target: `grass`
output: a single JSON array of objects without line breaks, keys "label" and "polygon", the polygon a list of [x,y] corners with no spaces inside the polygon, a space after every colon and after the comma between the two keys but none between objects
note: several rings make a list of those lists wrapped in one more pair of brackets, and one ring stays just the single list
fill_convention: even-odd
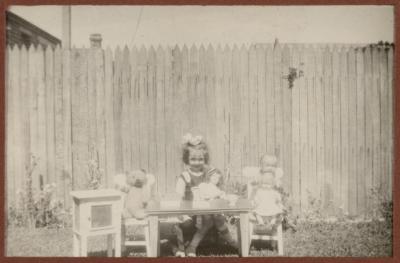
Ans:
[{"label": "grass", "polygon": [[[392,233],[391,226],[383,222],[375,221],[373,222],[360,222],[346,223],[342,222],[328,223],[305,223],[299,224],[296,232],[288,231],[284,233],[284,250],[285,256],[303,257],[304,256],[317,256],[334,257],[341,256],[346,257],[350,256],[359,257],[387,257],[392,255]],[[6,256],[57,257],[67,257],[72,256],[72,229],[45,229],[45,228],[29,230],[25,228],[9,228],[7,232],[6,243]],[[207,247],[203,246],[199,248],[199,254],[203,256],[237,256],[235,251],[225,246],[219,246]],[[106,256],[105,237],[92,237],[89,241],[89,256]],[[250,254],[257,257],[268,256],[277,256],[276,250],[269,243],[253,243]],[[168,243],[163,243],[161,247],[162,256],[172,256]],[[139,248],[131,252],[130,256],[145,256],[145,251]],[[169,227],[165,226],[161,229],[161,234],[168,235]]]}]

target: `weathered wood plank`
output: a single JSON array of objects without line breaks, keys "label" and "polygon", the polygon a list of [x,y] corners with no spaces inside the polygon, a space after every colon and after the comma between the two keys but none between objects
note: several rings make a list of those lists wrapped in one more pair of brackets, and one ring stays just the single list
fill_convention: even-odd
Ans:
[{"label": "weathered wood plank", "polygon": [[258,101],[257,100],[258,93],[257,80],[257,53],[256,49],[254,45],[251,45],[249,51],[249,133],[249,137],[250,141],[249,150],[250,150],[249,155],[250,161],[252,165],[258,165],[258,129],[257,124],[258,120],[257,113],[258,106],[257,105]]},{"label": "weathered wood plank", "polygon": [[155,70],[156,64],[156,52],[153,46],[151,46],[148,52],[147,62],[148,60],[147,69],[147,89],[148,99],[147,103],[148,119],[147,118],[148,123],[147,130],[149,137],[148,136],[149,143],[148,141],[149,153],[149,161],[148,170],[153,174],[156,169],[156,163],[157,159],[156,154],[156,146],[155,144],[156,140],[155,129],[155,125],[156,117],[155,119],[156,94],[155,87],[156,83],[155,82],[156,74]]},{"label": "weathered wood plank", "polygon": [[[197,122],[199,126],[198,128],[199,132],[204,138],[206,142],[208,142],[207,131],[207,122],[206,117],[207,113],[206,104],[206,81],[205,77],[206,71],[206,59],[205,55],[206,51],[202,44],[199,49],[199,60],[198,83],[197,90],[198,110],[197,108],[198,116],[198,120]],[[181,56],[180,58],[180,74],[182,71]],[[177,90],[177,93],[180,94],[180,90]],[[181,102],[183,99],[181,97]]]},{"label": "weathered wood plank", "polygon": [[[38,158],[38,153],[39,145],[38,138],[39,134],[38,125],[38,97],[37,92],[38,86],[37,61],[37,55],[36,51],[32,45],[31,45],[29,49],[29,80],[28,80],[30,92],[30,111],[29,115],[30,123],[30,151],[33,158]],[[34,188],[39,189],[39,180],[38,175],[39,177],[37,166],[32,174],[32,184]],[[29,162],[28,167],[30,170],[31,166],[31,162]],[[18,185],[21,184],[17,182]]]},{"label": "weathered wood plank", "polygon": [[98,156],[96,140],[97,136],[97,130],[98,132],[96,120],[97,119],[96,112],[97,91],[96,88],[96,79],[95,56],[95,48],[91,48],[87,50],[87,97],[88,113],[87,117],[88,133],[88,144],[87,146],[89,150],[88,157],[88,163],[94,168],[97,164],[98,161],[97,156]]},{"label": "weathered wood plank", "polygon": [[307,87],[307,100],[308,104],[307,115],[308,120],[307,124],[308,132],[307,150],[308,154],[308,185],[307,189],[314,198],[319,198],[318,188],[317,181],[317,160],[316,152],[317,128],[316,93],[316,64],[315,47],[310,46],[307,54],[307,63],[304,69],[304,75],[306,79]]},{"label": "weathered wood plank", "polygon": [[257,70],[256,72],[257,76],[257,92],[256,96],[257,98],[257,102],[258,110],[257,108],[258,137],[257,142],[258,140],[258,147],[257,160],[259,160],[261,156],[267,152],[266,141],[267,130],[266,127],[266,122],[268,121],[266,115],[266,86],[265,81],[266,74],[265,76],[266,68],[266,52],[265,47],[261,46],[256,46]]},{"label": "weathered wood plank", "polygon": [[156,170],[157,159],[156,152],[156,129],[155,131],[156,123],[156,80],[156,54],[155,50],[153,46],[151,46],[148,53],[148,68],[147,75],[148,97],[148,113],[149,111],[148,120],[148,125],[149,141],[148,145],[149,149],[149,166],[148,168],[151,173],[154,173]]},{"label": "weathered wood plank", "polygon": [[140,160],[139,143],[140,139],[139,134],[139,115],[140,113],[138,109],[139,101],[139,71],[138,69],[139,53],[136,47],[130,49],[129,63],[130,65],[130,95],[131,93],[129,104],[129,121],[130,123],[129,128],[131,132],[129,145],[130,143],[131,161],[130,160],[132,169],[138,169],[140,166]]},{"label": "weathered wood plank", "polygon": [[340,62],[339,61],[340,73],[340,117],[341,115],[340,121],[341,135],[340,142],[341,146],[340,150],[341,162],[341,166],[340,173],[341,177],[340,194],[340,206],[343,213],[348,213],[349,187],[349,130],[350,132],[349,123],[349,102],[348,71],[348,63],[347,56],[348,52],[345,48],[341,48],[339,56]]},{"label": "weathered wood plank", "polygon": [[393,175],[389,173],[390,154],[389,149],[390,141],[393,139],[390,137],[389,116],[389,110],[388,106],[390,98],[389,97],[388,74],[388,59],[387,52],[382,48],[379,53],[380,53],[379,66],[379,75],[380,108],[381,124],[380,131],[381,155],[381,161],[382,169],[380,173],[380,178],[381,188],[386,198],[388,197],[388,186],[389,178]]},{"label": "weathered wood plank", "polygon": [[365,160],[366,156],[365,131],[366,128],[365,123],[365,86],[364,63],[364,59],[362,50],[357,50],[356,55],[356,68],[357,80],[356,84],[357,88],[357,140],[357,213],[362,214],[366,212],[365,210],[366,200],[365,183],[366,167]]},{"label": "weathered wood plank", "polygon": [[[223,109],[224,107],[223,116],[223,131],[224,137],[223,135],[224,141],[223,139],[224,149],[223,154],[224,158],[224,162],[223,171],[228,174],[231,168],[230,155],[230,148],[230,115],[231,111],[230,107],[231,93],[231,83],[232,61],[232,52],[229,46],[225,45],[223,52],[223,68],[222,97]],[[257,120],[257,116],[255,114],[255,120]]]},{"label": "weathered wood plank", "polygon": [[274,87],[275,91],[274,92],[274,97],[275,129],[275,146],[272,154],[276,155],[279,161],[279,165],[281,165],[281,155],[283,144],[283,98],[281,86],[282,77],[281,73],[282,55],[282,48],[280,44],[276,44],[273,50],[273,71]]},{"label": "weathered wood plank", "polygon": [[[166,138],[166,170],[167,178],[172,178],[168,176],[179,176],[179,174],[174,171],[172,165],[176,158],[175,153],[176,155],[175,149],[176,145],[173,145],[174,142],[169,138],[173,138],[173,129],[171,121],[173,112],[173,108],[171,104],[173,94],[172,79],[171,75],[172,73],[172,64],[173,62],[172,51],[170,47],[167,47],[165,54],[165,116]],[[175,180],[171,183],[172,180],[167,180],[166,188],[166,192],[173,192]]]},{"label": "weathered wood plank", "polygon": [[358,151],[357,148],[357,88],[356,83],[357,79],[356,72],[356,57],[355,48],[350,48],[348,56],[348,71],[349,79],[348,77],[349,103],[349,144],[349,178],[348,207],[350,215],[355,215],[357,212],[357,154]]},{"label": "weathered wood plank", "polygon": [[323,51],[320,47],[316,51],[316,90],[315,94],[316,98],[316,111],[317,115],[316,128],[316,148],[317,160],[316,158],[317,165],[316,170],[317,168],[317,198],[322,201],[323,199],[324,188],[325,180],[325,129],[324,131],[325,123],[325,110],[324,103],[325,91],[324,86],[323,63]]},{"label": "weathered wood plank", "polygon": [[15,91],[16,75],[17,77],[15,70],[16,66],[15,55],[14,49],[17,47],[12,48],[8,45],[6,50],[5,73],[5,78],[6,88],[5,92],[6,96],[6,123],[5,121],[6,129],[6,175],[5,179],[6,187],[6,208],[15,207],[17,208],[18,200],[17,192],[20,187],[17,183],[17,176],[16,169],[16,162],[17,160],[15,152],[16,152],[15,145],[15,115],[16,111],[15,106],[16,89]]},{"label": "weathered wood plank", "polygon": [[249,112],[248,88],[249,86],[248,73],[249,69],[248,64],[249,59],[248,58],[248,51],[243,44],[240,49],[240,90],[241,104],[240,102],[241,113],[240,120],[241,118],[242,144],[241,142],[242,155],[241,159],[243,160],[241,164],[242,168],[253,164],[253,162],[250,162],[249,155]]},{"label": "weathered wood plank", "polygon": [[220,169],[224,169],[224,128],[225,130],[224,121],[224,105],[223,96],[224,92],[223,87],[223,53],[222,49],[219,45],[215,53],[216,66],[216,84],[215,88],[216,102],[215,101],[216,107],[216,147],[212,159],[215,160],[214,165]]},{"label": "weathered wood plank", "polygon": [[55,162],[55,105],[54,72],[54,54],[52,48],[48,47],[45,52],[45,110],[46,117],[45,120],[46,130],[45,134],[46,146],[47,175],[47,183],[56,183]]},{"label": "weathered wood plank", "polygon": [[157,180],[157,188],[159,194],[164,194],[166,191],[166,187],[167,175],[165,172],[165,167],[166,157],[165,153],[166,149],[166,141],[167,139],[165,135],[165,117],[164,113],[165,105],[164,99],[165,91],[165,75],[165,71],[164,50],[160,46],[157,48],[156,59],[156,141],[157,163],[157,168],[155,172]]},{"label": "weathered wood plank", "polygon": [[[292,90],[289,86],[287,79],[282,79],[280,87],[281,87],[283,94],[283,148],[280,159],[282,167],[284,171],[283,184],[286,191],[292,190],[292,127]],[[282,62],[281,75],[282,77],[288,74],[290,64],[291,56],[291,51],[288,45],[284,45],[282,49]],[[269,58],[267,55],[267,61]],[[270,120],[266,120],[267,123]]]},{"label": "weathered wood plank", "polygon": [[[241,127],[241,107],[240,72],[241,68],[240,63],[240,53],[238,47],[235,45],[232,51],[231,91],[230,107],[231,111],[230,110],[231,115],[230,122],[231,122],[230,129],[230,161],[231,167],[229,176],[234,178],[240,177],[241,173],[241,147],[242,143],[241,140],[242,136]],[[259,112],[259,116],[265,116],[264,112]],[[265,62],[265,56],[264,58],[264,64]],[[263,133],[265,134],[265,128]],[[265,139],[264,144],[265,146]]]},{"label": "weathered wood plank", "polygon": [[[360,88],[364,90],[365,102],[365,165],[365,192],[368,197],[371,193],[373,182],[373,119],[373,105],[376,98],[373,93],[372,64],[372,48],[367,48],[364,52],[364,80],[365,86]],[[370,203],[369,200],[365,200],[366,211],[371,211]],[[359,93],[356,94],[359,95]]]},{"label": "weathered wood plank", "polygon": [[45,55],[42,47],[37,47],[36,54],[36,61],[37,87],[37,132],[37,147],[36,151],[38,159],[38,164],[36,170],[38,177],[38,182],[34,182],[34,184],[41,188],[45,182],[48,182],[47,164],[46,141],[46,117],[45,100],[46,96],[45,79],[45,70],[44,65]]},{"label": "weathered wood plank", "polygon": [[300,104],[299,109],[299,122],[300,135],[299,139],[300,167],[300,185],[301,207],[302,212],[308,210],[308,198],[310,193],[309,186],[309,171],[308,148],[308,99],[307,95],[308,85],[307,80],[305,75],[300,76],[300,70],[304,70],[308,63],[308,59],[309,51],[308,47],[302,47],[300,50],[300,59],[299,64],[295,67],[297,71],[297,78],[293,81],[298,85],[295,87],[299,89],[299,100]]},{"label": "weathered wood plank", "polygon": [[63,112],[64,108],[63,103],[63,80],[62,69],[63,65],[62,50],[58,45],[54,53],[54,83],[55,103],[54,104],[55,110],[55,167],[56,187],[57,191],[56,195],[59,200],[64,201],[64,158],[65,160],[64,151],[64,139],[63,116]]},{"label": "weathered wood plank", "polygon": [[[206,52],[207,60],[206,71],[207,71],[206,75],[207,81],[206,80],[207,114],[208,126],[207,133],[207,140],[209,148],[209,152],[211,157],[211,163],[215,164],[214,163],[216,156],[215,151],[216,153],[216,147],[217,143],[218,143],[216,139],[218,131],[215,124],[216,122],[216,107],[219,105],[216,105],[216,92],[215,87],[216,89],[215,62],[216,64],[215,57],[215,52],[213,46],[209,45]],[[187,69],[186,63],[183,63],[184,76],[187,75],[185,67]],[[183,57],[184,59],[185,49],[183,49]]]},{"label": "weathered wood plank", "polygon": [[340,125],[341,121],[340,102],[340,74],[339,54],[340,50],[339,50],[338,46],[334,46],[332,52],[332,69],[333,73],[332,86],[332,119],[332,129],[332,160],[333,168],[332,172],[333,194],[333,202],[334,208],[335,213],[338,213],[338,209],[341,205],[341,194],[341,168],[340,170],[341,164],[340,151],[341,134]]},{"label": "weathered wood plank", "polygon": [[[122,121],[121,117],[122,113],[122,96],[121,85],[122,65],[123,55],[121,50],[118,45],[114,53],[114,60],[113,85],[113,108],[114,130],[113,132],[114,136],[114,154],[115,168],[117,172],[124,172],[123,169],[122,140],[121,136],[122,126]],[[142,159],[146,155],[141,155]]]},{"label": "weathered wood plank", "polygon": [[[30,110],[29,106],[31,94],[30,95],[29,78],[29,57],[28,50],[22,46],[20,56],[20,87],[18,103],[20,103],[14,106],[18,107],[21,111],[21,113],[19,122],[21,123],[22,133],[16,135],[19,139],[22,144],[18,144],[23,147],[17,154],[23,154],[19,157],[21,158],[21,163],[18,163],[23,174],[19,175],[22,177],[26,177],[26,170],[29,165],[31,160],[30,137]],[[24,182],[25,178],[21,181]]]},{"label": "weathered wood plank", "polygon": [[393,104],[394,96],[394,74],[393,76],[394,70],[394,47],[390,47],[388,51],[387,57],[388,69],[388,106],[387,104],[388,110],[388,121],[389,125],[388,129],[389,133],[388,132],[389,143],[388,147],[389,155],[389,165],[388,180],[389,178],[388,185],[388,196],[389,200],[392,200],[393,186],[393,178],[394,174],[393,173],[394,151],[394,136],[393,132],[394,128],[394,102]]},{"label": "weathered wood plank", "polygon": [[111,49],[108,47],[105,52],[104,57],[104,78],[105,100],[105,133],[106,161],[106,183],[107,187],[113,187],[113,178],[116,174],[115,153],[115,139],[114,116],[114,110],[113,75],[113,55]]},{"label": "weathered wood plank", "polygon": [[96,136],[96,140],[95,140],[97,151],[97,158],[98,166],[102,175],[101,181],[102,187],[107,187],[106,173],[106,153],[105,122],[105,107],[106,103],[105,92],[105,78],[104,51],[101,49],[96,49],[94,53],[95,67],[96,98]]},{"label": "weathered wood plank", "polygon": [[73,61],[71,62],[72,74],[73,78],[71,90],[71,106],[72,140],[72,150],[73,178],[72,182],[73,189],[86,189],[90,181],[88,176],[90,155],[89,140],[90,136],[89,119],[89,105],[88,61],[88,50],[84,49],[74,49],[71,51]]},{"label": "weathered wood plank", "polygon": [[[371,189],[378,189],[381,184],[381,173],[383,172],[383,168],[381,164],[381,154],[383,151],[383,147],[381,147],[380,131],[381,127],[381,122],[382,118],[380,110],[380,100],[382,95],[380,91],[380,52],[378,47],[374,47],[372,50],[372,74],[371,78],[372,88],[372,92],[373,102],[368,106],[372,109],[372,114],[371,119],[366,118],[366,120],[372,122],[372,148],[371,146],[372,154],[372,161],[373,165],[372,170],[372,180]],[[367,191],[368,195],[369,195],[370,191]]]},{"label": "weathered wood plank", "polygon": [[325,171],[324,190],[323,199],[324,207],[327,213],[333,213],[332,209],[333,207],[333,141],[332,137],[333,129],[333,108],[332,99],[333,95],[332,78],[332,55],[328,47],[326,47],[323,54],[324,58],[323,71],[324,98],[325,108],[325,125],[324,129],[325,137]]},{"label": "weathered wood plank", "polygon": [[63,100],[63,130],[64,130],[63,134],[64,142],[63,146],[64,152],[64,167],[63,171],[64,189],[64,199],[67,207],[69,207],[70,201],[70,190],[73,189],[72,174],[72,162],[73,164],[72,155],[72,116],[71,108],[72,74],[72,70],[71,70],[74,66],[71,62],[71,50],[62,50],[62,65],[63,63],[62,72],[62,82],[63,92],[62,96]]},{"label": "weathered wood plank", "polygon": [[[130,73],[130,60],[129,62],[130,54],[129,50],[127,46],[125,46],[122,52],[121,78],[120,82],[121,84],[121,89],[120,91],[122,96],[121,101],[122,102],[121,107],[121,138],[122,146],[121,150],[122,154],[122,163],[123,171],[128,171],[134,168],[133,167],[131,161],[131,157],[130,136],[132,136],[132,132],[130,129],[130,117],[129,104],[131,100]],[[148,119],[149,122],[154,119]]]},{"label": "weathered wood plank", "polygon": [[[294,213],[299,213],[301,208],[300,169],[300,112],[300,103],[301,105],[300,96],[300,86],[298,81],[294,81],[292,88],[292,153],[293,151],[292,160],[292,194],[294,202]],[[300,51],[296,46],[292,51],[292,59],[290,65],[291,69],[299,66],[301,58],[300,55]]]},{"label": "weathered wood plank", "polygon": [[275,154],[275,147],[276,137],[275,133],[276,131],[275,126],[276,128],[275,111],[275,99],[274,66],[274,50],[272,45],[268,45],[266,48],[266,80],[266,120],[267,118],[266,125],[266,151],[270,154]]}]

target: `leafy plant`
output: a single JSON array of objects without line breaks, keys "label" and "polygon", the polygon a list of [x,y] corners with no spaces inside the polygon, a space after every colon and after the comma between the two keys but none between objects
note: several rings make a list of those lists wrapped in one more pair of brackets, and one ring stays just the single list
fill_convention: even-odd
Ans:
[{"label": "leafy plant", "polygon": [[87,165],[87,176],[88,180],[87,185],[87,189],[91,189],[93,190],[98,189],[102,186],[102,182],[104,171],[100,166],[99,162],[99,158],[98,151],[93,148],[95,147],[92,147],[92,151],[94,156],[95,157],[90,160],[89,161]]},{"label": "leafy plant", "polygon": [[69,214],[64,209],[61,201],[55,199],[54,195],[56,188],[55,184],[45,184],[42,189],[36,190],[33,188],[32,179],[32,175],[34,172],[37,165],[38,158],[32,155],[30,165],[26,167],[26,178],[25,188],[21,190],[18,190],[18,205],[14,207],[10,207],[8,210],[8,224],[12,226],[27,227],[31,229],[38,227],[65,227]]}]

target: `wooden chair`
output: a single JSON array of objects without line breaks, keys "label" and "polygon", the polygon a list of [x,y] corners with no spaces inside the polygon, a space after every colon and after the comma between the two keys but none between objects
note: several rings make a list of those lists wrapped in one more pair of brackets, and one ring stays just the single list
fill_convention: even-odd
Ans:
[{"label": "wooden chair", "polygon": [[[283,257],[283,239],[282,222],[277,226],[276,233],[268,234],[255,234],[254,229],[255,223],[250,222],[249,226],[250,240],[250,244],[252,240],[272,240],[277,241],[278,247],[278,254]],[[244,167],[242,171],[242,175],[247,181],[247,188],[248,198],[249,198],[253,188],[251,184],[252,179],[253,179],[259,175],[260,167]],[[281,187],[281,181],[283,174],[282,169],[278,168],[276,178],[276,185]]]},{"label": "wooden chair", "polygon": [[[122,218],[121,229],[121,237],[122,253],[125,254],[126,252],[126,247],[131,246],[145,246],[147,255],[149,255],[150,248],[149,227],[149,223],[148,219],[144,219],[140,220],[135,218]],[[131,240],[127,239],[126,231],[128,227],[135,227],[142,228],[144,232],[144,240]],[[119,174],[114,177],[114,184],[116,188],[120,190],[123,194],[123,198],[125,198],[126,191],[125,193],[124,189],[128,187],[126,183],[126,174]],[[147,194],[150,196],[154,194],[155,183],[155,179],[154,175],[150,174],[146,174],[147,182],[144,186],[146,195]]]}]

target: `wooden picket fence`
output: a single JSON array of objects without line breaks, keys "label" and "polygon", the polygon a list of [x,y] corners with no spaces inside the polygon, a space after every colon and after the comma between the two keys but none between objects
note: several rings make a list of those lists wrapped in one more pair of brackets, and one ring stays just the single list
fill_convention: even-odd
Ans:
[{"label": "wooden picket fence", "polygon": [[102,182],[105,187],[112,187],[112,178],[117,173],[134,169],[143,168],[157,175],[159,193],[174,192],[176,177],[182,171],[181,150],[181,138],[185,133],[202,134],[210,148],[211,163],[229,175],[230,180],[241,180],[241,168],[256,164],[263,153],[276,154],[285,172],[284,184],[296,207],[302,211],[308,210],[311,199],[320,200],[326,209],[336,212],[340,210],[353,214],[363,214],[370,210],[373,202],[370,191],[379,187],[387,198],[391,199],[393,147],[393,47],[363,47],[348,45],[272,45],[266,44],[247,47],[199,47],[117,48],[114,52],[109,49],[75,49],[70,50],[8,47],[6,68],[7,98],[7,198],[9,206],[15,205],[18,198],[18,190],[23,191],[32,156],[38,161],[32,172],[35,189],[46,183],[56,183],[58,198],[69,204],[71,189],[86,189],[90,175],[103,174]]}]

